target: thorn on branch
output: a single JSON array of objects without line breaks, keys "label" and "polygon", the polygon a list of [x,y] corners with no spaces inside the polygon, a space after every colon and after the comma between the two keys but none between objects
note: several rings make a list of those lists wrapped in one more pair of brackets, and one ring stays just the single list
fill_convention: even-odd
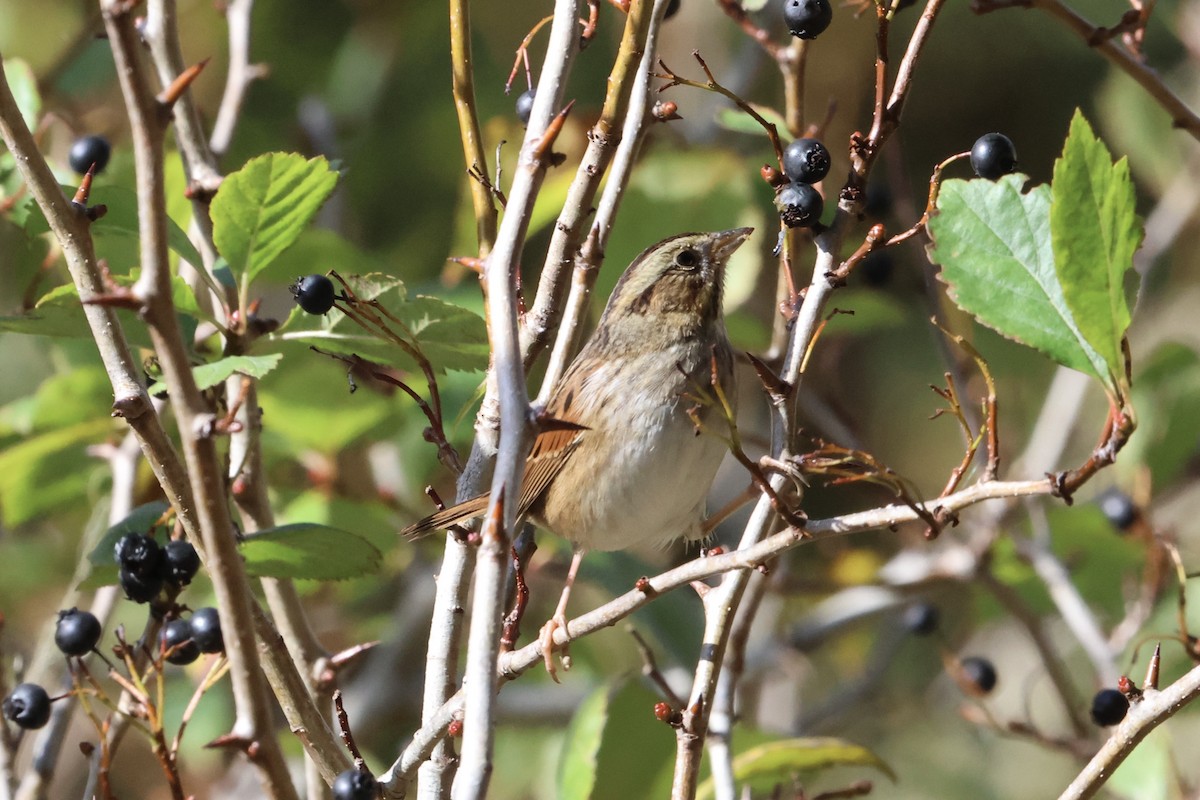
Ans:
[{"label": "thorn on branch", "polygon": [[163,109],[168,110],[175,104],[186,90],[196,79],[208,64],[211,58],[206,58],[182,71],[155,99]]}]

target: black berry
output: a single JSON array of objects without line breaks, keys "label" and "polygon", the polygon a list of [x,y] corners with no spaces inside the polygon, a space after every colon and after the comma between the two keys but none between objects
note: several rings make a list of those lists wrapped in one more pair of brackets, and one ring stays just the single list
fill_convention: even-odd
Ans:
[{"label": "black berry", "polygon": [[997,673],[992,663],[987,659],[980,657],[969,657],[961,660],[960,664],[961,674],[969,689],[975,694],[984,695],[990,693],[995,687],[997,683]]},{"label": "black berry", "polygon": [[802,39],[814,39],[827,29],[832,20],[832,7],[829,0],[785,0],[784,7],[784,20],[792,35]]},{"label": "black berry", "polygon": [[182,587],[189,584],[200,568],[200,560],[198,554],[193,545],[185,540],[173,540],[164,547],[166,566],[166,580],[176,587]]},{"label": "black berry", "polygon": [[807,183],[792,182],[786,185],[777,195],[776,202],[783,222],[790,228],[815,226],[819,221],[823,210],[823,200],[819,192]]},{"label": "black berry", "polygon": [[990,133],[978,138],[971,149],[970,161],[972,168],[979,177],[991,180],[995,180],[1014,171],[1018,163],[1014,143],[1006,136],[999,133]]},{"label": "black berry", "polygon": [[664,20],[669,19],[675,15],[680,10],[681,0],[670,0],[664,12]]},{"label": "black berry", "polygon": [[200,648],[193,638],[193,629],[190,621],[183,619],[174,619],[164,625],[161,636],[163,649],[167,651],[166,660],[170,663],[180,665],[190,664],[198,658],[201,652]]},{"label": "black berry", "polygon": [[95,165],[94,174],[102,173],[109,161],[111,154],[111,145],[105,137],[97,135],[90,135],[76,139],[71,148],[68,155],[68,163],[73,170],[80,174],[85,174],[91,166]]},{"label": "black berry", "polygon": [[114,553],[119,566],[119,581],[128,598],[139,603],[149,602],[161,591],[166,577],[166,561],[162,550],[152,537],[138,534],[129,534],[119,540],[115,547]]},{"label": "black berry", "polygon": [[940,614],[936,607],[928,603],[920,602],[906,608],[903,614],[903,626],[910,632],[919,636],[926,636],[935,632],[938,627]]},{"label": "black berry", "polygon": [[67,656],[82,656],[93,650],[101,637],[102,627],[98,619],[91,612],[72,609],[59,612],[55,635],[56,646]]},{"label": "black berry", "polygon": [[192,638],[203,653],[218,653],[224,651],[224,645],[219,616],[216,608],[207,607],[198,609],[191,615]]},{"label": "black berry", "polygon": [[322,315],[328,312],[333,306],[336,297],[333,282],[325,275],[313,274],[298,279],[291,285],[290,290],[296,302],[305,312],[316,315]]},{"label": "black berry", "polygon": [[1139,516],[1139,511],[1136,505],[1130,497],[1118,488],[1113,487],[1104,491],[1097,497],[1096,502],[1101,511],[1113,527],[1120,531],[1126,531],[1135,523]]},{"label": "black berry", "polygon": [[1129,709],[1129,700],[1124,694],[1115,689],[1103,689],[1094,696],[1091,709],[1091,715],[1094,722],[1099,726],[1105,727],[1119,724],[1125,717]]},{"label": "black berry", "polygon": [[530,119],[534,103],[536,88],[530,88],[518,96],[515,105],[516,116],[522,123],[527,125]]},{"label": "black berry", "polygon": [[378,788],[376,780],[368,773],[354,769],[349,769],[339,774],[335,779],[332,785],[332,794],[333,800],[375,800],[378,795]]},{"label": "black berry", "polygon": [[148,579],[144,579],[122,567],[119,571],[119,583],[127,598],[136,603],[147,603],[153,600],[161,591],[165,581],[162,575],[154,576]]},{"label": "black berry", "polygon": [[783,151],[782,166],[785,174],[792,182],[816,183],[824,179],[830,170],[831,160],[829,153],[821,142],[812,138],[802,138],[790,142]]},{"label": "black berry", "polygon": [[23,683],[16,686],[4,700],[0,708],[7,719],[24,729],[37,729],[45,726],[50,717],[51,701],[46,691],[39,684]]}]

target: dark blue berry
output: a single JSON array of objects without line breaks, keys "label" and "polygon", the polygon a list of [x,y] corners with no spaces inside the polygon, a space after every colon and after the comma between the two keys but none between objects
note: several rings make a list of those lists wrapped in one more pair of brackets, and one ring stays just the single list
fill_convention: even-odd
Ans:
[{"label": "dark blue berry", "polygon": [[164,625],[161,636],[163,648],[167,652],[166,659],[170,664],[185,665],[194,662],[200,655],[200,647],[194,642],[192,625],[189,621],[181,618],[172,620]]},{"label": "dark blue berry", "polygon": [[216,653],[223,652],[224,646],[222,631],[218,612],[216,608],[207,607],[198,609],[193,613],[190,620],[192,628],[192,638],[203,653]]},{"label": "dark blue berry", "polygon": [[921,602],[913,604],[906,608],[903,614],[903,626],[912,633],[919,636],[926,636],[935,632],[938,627],[940,615],[936,607],[928,603]]},{"label": "dark blue berry", "polygon": [[1128,495],[1115,486],[1104,491],[1097,497],[1096,502],[1101,511],[1113,527],[1120,531],[1127,531],[1137,521],[1139,514],[1137,506]]},{"label": "dark blue berry", "polygon": [[978,138],[971,149],[970,160],[972,168],[979,177],[991,180],[995,180],[1014,171],[1018,163],[1014,143],[1006,136],[999,133],[990,133]]},{"label": "dark blue berry", "polygon": [[997,673],[992,663],[987,659],[980,657],[969,657],[961,660],[960,665],[962,677],[974,694],[985,695],[989,693],[995,688],[997,682]]},{"label": "dark blue berry", "polygon": [[72,609],[59,612],[55,634],[55,644],[66,656],[82,656],[92,651],[98,643],[102,633],[102,627],[98,619],[91,612]]},{"label": "dark blue berry", "polygon": [[530,119],[534,103],[536,88],[530,88],[518,96],[515,105],[516,116],[523,124],[527,125]]},{"label": "dark blue berry", "polygon": [[828,151],[820,141],[812,138],[801,138],[790,142],[783,151],[782,165],[784,173],[791,182],[816,183],[824,179],[830,170],[831,159]]},{"label": "dark blue berry", "polygon": [[164,547],[167,574],[166,578],[169,583],[176,587],[182,587],[188,585],[197,573],[201,564],[198,554],[193,545],[185,540],[173,540]]},{"label": "dark blue berry", "polygon": [[349,769],[339,774],[335,779],[332,785],[332,792],[333,800],[375,800],[378,795],[378,788],[376,780],[367,772],[354,769]]},{"label": "dark blue berry", "polygon": [[781,218],[785,225],[790,228],[815,226],[819,221],[823,210],[823,199],[818,191],[806,183],[792,182],[783,187],[776,197],[776,204],[780,211]]},{"label": "dark blue berry", "polygon": [[111,145],[105,137],[97,135],[90,135],[76,139],[71,148],[68,155],[68,163],[73,170],[81,175],[86,173],[94,164],[94,174],[102,173],[109,161],[111,154]]},{"label": "dark blue berry", "polygon": [[51,701],[46,691],[39,684],[23,683],[16,686],[0,706],[4,717],[24,729],[38,729],[44,727],[49,720],[51,708]]},{"label": "dark blue berry", "polygon": [[1091,715],[1094,722],[1099,726],[1105,727],[1119,724],[1126,716],[1130,706],[1128,698],[1122,693],[1115,689],[1103,689],[1094,696],[1091,709]]},{"label": "dark blue berry", "polygon": [[290,290],[296,302],[305,312],[316,315],[322,315],[328,312],[333,306],[336,296],[335,289],[332,281],[325,275],[313,274],[298,279],[291,285]]},{"label": "dark blue berry", "polygon": [[802,39],[814,39],[827,29],[832,20],[832,7],[829,0],[784,0],[784,20],[792,35]]}]

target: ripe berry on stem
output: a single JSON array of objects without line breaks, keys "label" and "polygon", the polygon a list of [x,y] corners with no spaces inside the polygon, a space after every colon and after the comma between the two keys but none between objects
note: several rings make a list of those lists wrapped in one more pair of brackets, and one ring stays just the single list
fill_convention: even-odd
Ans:
[{"label": "ripe berry on stem", "polygon": [[785,174],[792,182],[816,183],[824,179],[830,170],[831,160],[829,153],[825,147],[819,140],[811,138],[801,138],[790,142],[783,151],[782,166]]},{"label": "ripe berry on stem", "polygon": [[1115,487],[1106,490],[1097,497],[1096,502],[1100,509],[1111,525],[1119,531],[1126,531],[1131,528],[1138,518],[1140,512],[1133,500],[1126,493]]},{"label": "ripe berry on stem", "polygon": [[83,656],[94,649],[102,634],[102,627],[98,619],[89,612],[74,608],[59,612],[55,634],[55,644],[66,656]]},{"label": "ripe berry on stem", "polygon": [[188,585],[197,573],[201,564],[198,554],[193,545],[183,539],[170,541],[164,549],[167,574],[166,578],[173,586],[180,587]]},{"label": "ripe berry on stem", "polygon": [[1091,708],[1091,715],[1094,722],[1099,726],[1105,727],[1119,724],[1126,716],[1130,706],[1128,698],[1121,692],[1115,689],[1103,689],[1094,696]]},{"label": "ripe berry on stem", "polygon": [[535,98],[536,88],[530,88],[518,96],[515,105],[516,116],[523,124],[527,125],[530,119]]},{"label": "ripe berry on stem", "polygon": [[4,700],[0,708],[5,718],[24,729],[38,729],[44,727],[49,720],[51,707],[51,701],[45,689],[39,685],[30,683],[23,683],[16,686]]},{"label": "ripe berry on stem", "polygon": [[990,180],[995,180],[1014,171],[1018,162],[1014,144],[1008,137],[1000,133],[988,133],[976,140],[970,152],[970,163],[977,176]]},{"label": "ripe berry on stem", "polygon": [[305,312],[316,315],[322,315],[328,312],[333,306],[336,296],[335,288],[332,281],[326,275],[314,274],[297,279],[289,288],[296,302]]},{"label": "ripe berry on stem", "polygon": [[783,13],[785,22],[792,35],[802,39],[814,39],[827,29],[832,20],[832,7],[829,0],[785,0]]},{"label": "ripe berry on stem", "polygon": [[349,769],[339,774],[335,779],[332,785],[332,795],[334,800],[373,800],[377,797],[378,791],[376,780],[367,772],[354,769]]},{"label": "ripe berry on stem", "polygon": [[203,653],[216,653],[223,652],[224,648],[223,638],[218,611],[214,608],[207,607],[198,609],[193,613],[190,620],[192,628],[192,638]]},{"label": "ripe berry on stem", "polygon": [[981,657],[969,657],[961,660],[960,665],[962,677],[968,683],[967,688],[977,695],[986,695],[994,689],[997,683],[997,675],[994,665],[988,660]]},{"label": "ripe berry on stem", "polygon": [[776,198],[776,204],[780,211],[781,219],[789,228],[814,226],[819,222],[823,209],[823,199],[818,191],[806,183],[791,182],[781,189]]},{"label": "ripe berry on stem", "polygon": [[167,651],[166,660],[170,663],[178,665],[185,665],[194,662],[200,655],[200,647],[195,642],[191,623],[184,619],[174,619],[164,625],[161,636],[163,649]]},{"label": "ripe berry on stem", "polygon": [[940,615],[938,609],[929,603],[921,602],[912,605],[906,608],[903,614],[903,625],[910,632],[919,636],[928,636],[937,630]]},{"label": "ripe berry on stem", "polygon": [[100,174],[107,167],[111,154],[111,145],[105,137],[97,135],[79,137],[72,145],[68,155],[68,163],[73,170],[81,175],[86,173],[90,167],[95,166],[94,174]]},{"label": "ripe berry on stem", "polygon": [[148,602],[156,597],[161,590],[166,578],[166,561],[162,550],[152,537],[138,534],[128,534],[117,543],[114,549],[115,557],[119,567],[119,581],[128,598],[139,603]]}]

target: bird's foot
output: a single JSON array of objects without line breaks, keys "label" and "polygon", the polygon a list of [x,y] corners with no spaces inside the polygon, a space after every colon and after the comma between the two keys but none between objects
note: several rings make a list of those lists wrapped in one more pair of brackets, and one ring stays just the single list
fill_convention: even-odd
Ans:
[{"label": "bird's foot", "polygon": [[[539,634],[539,640],[547,673],[556,683],[560,682],[557,676],[557,669],[554,663],[554,654],[556,647],[554,640],[554,633],[560,628],[565,632],[569,643],[569,632],[565,614],[557,613],[541,627]],[[571,664],[568,642],[564,642],[558,649],[560,653],[560,659],[564,671],[569,671]]]}]

